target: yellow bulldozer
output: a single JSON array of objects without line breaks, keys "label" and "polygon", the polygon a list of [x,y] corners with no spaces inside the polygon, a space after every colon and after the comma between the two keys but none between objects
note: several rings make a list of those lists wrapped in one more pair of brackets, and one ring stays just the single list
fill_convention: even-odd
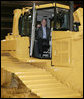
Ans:
[{"label": "yellow bulldozer", "polygon": [[[15,9],[14,12],[13,24],[12,33],[8,33],[4,40],[1,40],[1,97],[4,98],[56,98],[83,98],[83,8],[78,8],[75,12],[74,9],[74,5],[72,0],[69,5],[67,5],[56,3],[52,3],[40,5],[35,5],[35,3],[34,2],[33,7],[26,7],[22,9]],[[38,58],[37,42],[36,37],[36,27],[37,23],[41,21],[44,16],[47,20],[47,25],[51,30],[51,38],[49,42],[50,48],[43,52],[43,56],[42,58]]]}]

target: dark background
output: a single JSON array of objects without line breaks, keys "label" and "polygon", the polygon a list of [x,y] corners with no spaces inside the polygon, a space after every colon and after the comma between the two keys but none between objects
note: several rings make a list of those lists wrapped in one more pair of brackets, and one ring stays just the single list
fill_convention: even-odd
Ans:
[{"label": "dark background", "polygon": [[[16,9],[26,7],[32,6],[34,2],[37,4],[35,5],[45,4],[49,3],[53,3],[54,1],[1,1],[1,39],[5,39],[5,35],[6,37],[7,33],[11,33],[12,31],[13,17],[13,10]],[[75,2],[74,0],[74,7],[75,11],[78,7],[83,7],[83,1],[76,0]],[[58,1],[63,4],[69,5],[69,1]]]}]

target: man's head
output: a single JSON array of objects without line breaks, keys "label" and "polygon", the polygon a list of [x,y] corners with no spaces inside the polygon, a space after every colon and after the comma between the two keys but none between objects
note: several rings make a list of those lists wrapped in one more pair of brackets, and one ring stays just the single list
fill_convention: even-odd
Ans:
[{"label": "man's head", "polygon": [[41,25],[45,27],[47,23],[46,19],[42,19],[41,24]]}]

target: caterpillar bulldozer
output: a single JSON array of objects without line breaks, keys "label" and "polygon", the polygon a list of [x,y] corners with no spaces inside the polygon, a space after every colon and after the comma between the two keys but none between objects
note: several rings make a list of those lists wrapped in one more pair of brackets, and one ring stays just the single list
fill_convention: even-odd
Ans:
[{"label": "caterpillar bulldozer", "polygon": [[[26,7],[22,9],[15,9],[14,12],[13,24],[12,33],[8,33],[4,40],[1,40],[1,97],[4,98],[34,98],[83,98],[83,8],[78,8],[75,12],[74,10],[74,6],[73,1],[71,1],[69,6],[67,5],[56,3],[52,3],[40,5],[35,5],[35,3],[34,2],[33,7]],[[49,42],[50,48],[43,52],[43,54],[42,58],[38,58],[37,56],[39,56],[38,50],[37,48],[38,42],[36,39],[36,26],[38,22],[42,20],[45,17],[47,20],[47,25],[51,30],[51,38]]]}]

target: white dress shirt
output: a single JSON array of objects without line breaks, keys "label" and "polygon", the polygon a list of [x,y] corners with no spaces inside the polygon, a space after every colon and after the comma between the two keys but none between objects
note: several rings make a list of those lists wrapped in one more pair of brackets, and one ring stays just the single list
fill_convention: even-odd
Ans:
[{"label": "white dress shirt", "polygon": [[43,39],[46,39],[46,27],[43,27],[42,25],[43,33]]}]

